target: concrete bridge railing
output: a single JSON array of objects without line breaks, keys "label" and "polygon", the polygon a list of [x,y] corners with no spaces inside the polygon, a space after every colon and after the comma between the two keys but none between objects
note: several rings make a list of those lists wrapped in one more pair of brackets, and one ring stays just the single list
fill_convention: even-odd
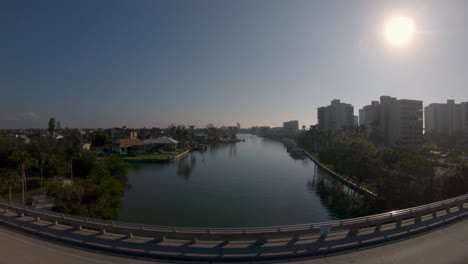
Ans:
[{"label": "concrete bridge railing", "polygon": [[198,228],[176,227],[137,224],[103,220],[63,214],[48,211],[31,209],[0,202],[0,223],[10,227],[61,242],[115,253],[155,258],[206,261],[219,260],[226,261],[278,259],[315,255],[343,251],[368,245],[372,245],[424,232],[468,216],[468,194],[462,196],[421,206],[380,214],[357,218],[317,223],[294,225],[246,228]]}]

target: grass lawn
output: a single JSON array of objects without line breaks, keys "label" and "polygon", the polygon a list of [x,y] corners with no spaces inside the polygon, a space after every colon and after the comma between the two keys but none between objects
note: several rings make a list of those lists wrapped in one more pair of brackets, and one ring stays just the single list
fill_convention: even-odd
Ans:
[{"label": "grass lawn", "polygon": [[182,149],[179,148],[174,151],[177,152],[179,154],[180,154],[188,150],[188,148]]},{"label": "grass lawn", "polygon": [[170,160],[174,159],[176,156],[188,150],[189,149],[176,149],[175,151],[163,153],[156,153],[140,155],[129,157],[125,157],[125,159],[132,160],[132,159],[137,160],[162,160],[160,161]]},{"label": "grass lawn", "polygon": [[129,159],[140,159],[157,160],[168,160],[173,158],[177,155],[165,153],[153,153],[155,154],[150,154],[140,155],[132,157],[129,157]]}]

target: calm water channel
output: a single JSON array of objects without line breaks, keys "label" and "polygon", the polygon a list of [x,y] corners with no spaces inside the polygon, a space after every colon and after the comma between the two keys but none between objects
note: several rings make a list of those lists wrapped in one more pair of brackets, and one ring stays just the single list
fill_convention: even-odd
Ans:
[{"label": "calm water channel", "polygon": [[125,194],[120,214],[121,221],[174,226],[209,227],[245,227],[309,223],[358,216],[376,212],[366,198],[354,192],[324,173],[309,159],[297,160],[291,158],[281,142],[250,135],[238,135],[238,138],[243,138],[246,142],[212,145],[204,152],[194,152],[175,163],[161,164],[133,164],[128,176],[130,187]]}]

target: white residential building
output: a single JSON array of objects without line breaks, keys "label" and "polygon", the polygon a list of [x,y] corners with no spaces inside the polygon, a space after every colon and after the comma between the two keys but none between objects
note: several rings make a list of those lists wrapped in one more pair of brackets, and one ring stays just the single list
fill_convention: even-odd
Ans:
[{"label": "white residential building", "polygon": [[326,130],[330,130],[336,132],[343,128],[343,126],[354,126],[354,108],[351,104],[341,103],[339,99],[334,99],[336,100],[331,101],[331,105],[317,108],[317,116],[319,129]]},{"label": "white residential building", "polygon": [[[372,104],[364,107],[360,111],[361,124],[365,125],[368,138],[372,136],[374,141],[377,136],[380,144],[389,147],[409,147],[419,145],[423,142],[423,110],[422,101],[403,99],[398,100],[389,96],[380,96],[380,103],[374,100]],[[380,135],[372,135],[375,129],[379,130],[375,132]]]},{"label": "white residential building", "polygon": [[298,131],[299,129],[299,124],[298,120],[292,120],[294,121],[283,122],[283,129],[289,131]]},{"label": "white residential building", "polygon": [[433,103],[429,105],[424,108],[425,112],[425,132],[438,135],[444,135],[451,136],[468,132],[467,122],[468,118],[468,103],[464,103],[456,104],[454,100],[447,100],[447,104],[439,103]]},{"label": "white residential building", "polygon": [[380,119],[380,105],[379,101],[372,101],[371,105],[364,106],[363,109],[359,109],[359,125],[362,125],[366,127],[366,135],[368,139],[372,134],[372,129],[377,126]]}]

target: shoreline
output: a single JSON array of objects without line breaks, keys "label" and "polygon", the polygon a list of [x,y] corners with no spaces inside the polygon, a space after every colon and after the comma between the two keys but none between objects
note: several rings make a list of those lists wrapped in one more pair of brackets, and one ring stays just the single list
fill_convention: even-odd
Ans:
[{"label": "shoreline", "polygon": [[187,149],[187,150],[171,158],[167,159],[162,159],[146,158],[128,157],[122,158],[123,161],[128,162],[133,162],[138,163],[136,162],[143,163],[164,163],[176,161],[188,155],[192,150],[193,149]]},{"label": "shoreline", "polygon": [[[306,156],[310,159],[320,168],[326,172],[326,173],[335,178],[343,184],[352,189],[362,194],[370,195],[371,196],[382,199],[383,198],[379,196],[373,192],[363,187],[358,185],[335,172],[330,169],[320,162],[320,161],[307,151],[305,149],[301,148],[304,152],[305,156]],[[295,141],[291,139],[291,141],[296,145],[294,146],[298,146],[298,145]],[[267,137],[263,137],[273,140],[277,140],[277,139]],[[281,141],[284,145],[285,144],[285,140],[279,140],[277,141]]]},{"label": "shoreline", "polygon": [[377,198],[382,198],[378,196],[378,195],[367,189],[358,185],[351,181],[341,176],[337,173],[333,171],[320,162],[307,151],[304,150],[306,156],[309,158],[318,166],[328,174],[334,177],[344,184],[345,185],[350,188],[361,193],[366,194],[373,196]]}]

